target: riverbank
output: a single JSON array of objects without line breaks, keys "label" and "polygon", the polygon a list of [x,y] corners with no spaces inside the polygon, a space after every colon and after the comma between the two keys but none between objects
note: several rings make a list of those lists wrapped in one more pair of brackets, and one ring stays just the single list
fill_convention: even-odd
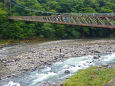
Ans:
[{"label": "riverbank", "polygon": [[111,80],[111,79],[115,77],[115,68],[111,67],[113,68],[109,67],[110,65],[107,66],[97,66],[96,68],[96,66],[88,68],[84,70],[80,70],[79,72],[74,75],[63,81],[63,86],[114,86],[115,82],[110,81],[112,82],[107,84],[106,85],[107,82]]},{"label": "riverbank", "polygon": [[7,40],[1,39],[0,40],[0,48],[6,47],[6,46],[15,44],[24,43],[32,43],[37,42],[42,43],[43,42],[52,41],[52,39],[47,39],[43,38],[45,39],[41,38],[33,37],[31,39],[27,39],[19,40],[15,40],[11,39],[13,40],[9,39],[5,39]]},{"label": "riverbank", "polygon": [[[107,54],[115,52],[115,40],[83,40],[79,39],[81,40],[64,40],[48,42],[43,43],[39,44],[35,44],[34,46],[31,45],[29,50],[28,51],[18,55],[14,56],[7,57],[1,58],[0,59],[0,79],[3,79],[9,77],[13,77],[20,76],[22,74],[29,72],[34,71],[43,67],[46,65],[50,65],[55,62],[62,60],[64,60],[71,57],[78,57],[88,55],[93,55],[97,57],[101,54]],[[2,48],[1,49],[2,51]]]}]

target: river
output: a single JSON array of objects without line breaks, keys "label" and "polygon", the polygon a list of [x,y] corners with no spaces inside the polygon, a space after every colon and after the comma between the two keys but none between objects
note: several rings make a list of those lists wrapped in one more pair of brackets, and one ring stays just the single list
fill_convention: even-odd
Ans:
[{"label": "river", "polygon": [[[115,53],[112,53],[108,54],[100,54],[100,58],[96,59],[95,60],[93,55],[86,55],[77,57],[73,57],[60,61],[56,62],[51,65],[47,65],[43,68],[42,69],[38,69],[32,72],[26,73],[17,77],[12,77],[1,80],[0,81],[0,86],[37,86],[39,83],[47,81],[50,82],[57,82],[57,83],[72,75],[76,73],[81,69],[85,69],[91,66],[99,65],[103,65],[113,63],[114,65],[115,61]],[[32,48],[36,48],[36,46],[34,46],[34,45],[30,43],[31,44],[17,44],[12,46],[8,46],[3,48],[0,50],[0,54],[1,58],[4,58],[10,56],[14,56],[28,51]]]}]

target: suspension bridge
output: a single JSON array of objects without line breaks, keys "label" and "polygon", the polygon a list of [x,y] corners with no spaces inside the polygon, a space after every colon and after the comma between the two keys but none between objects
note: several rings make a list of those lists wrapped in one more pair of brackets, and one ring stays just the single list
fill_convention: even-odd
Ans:
[{"label": "suspension bridge", "polygon": [[86,26],[95,27],[110,28],[115,28],[115,15],[109,14],[109,13],[106,15],[102,14],[104,15],[97,14],[96,16],[96,14],[84,15],[83,14],[78,16],[65,16],[61,15],[55,16],[11,16],[7,19],[17,20],[28,21],[43,22],[48,23],[63,24],[71,25]]},{"label": "suspension bridge", "polygon": [[[11,3],[10,6],[11,9],[11,4],[15,5],[21,8],[26,8],[28,10],[33,11],[50,14],[54,14],[50,16],[9,16],[8,19],[13,20],[29,21],[38,22],[50,23],[61,24],[73,25],[84,26],[95,27],[99,27],[106,28],[115,29],[115,13],[58,13],[43,11],[37,10],[23,6],[18,3],[14,1],[15,2],[9,2]],[[61,15],[58,15],[59,14]]]}]

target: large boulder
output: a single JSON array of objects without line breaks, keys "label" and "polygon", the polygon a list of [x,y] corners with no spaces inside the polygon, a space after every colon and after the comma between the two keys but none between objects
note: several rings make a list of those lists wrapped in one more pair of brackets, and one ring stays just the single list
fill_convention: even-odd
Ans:
[{"label": "large boulder", "polygon": [[93,59],[99,59],[99,57],[98,56],[94,56]]},{"label": "large boulder", "polygon": [[69,70],[65,70],[64,74],[65,73],[66,74],[70,74],[70,71]]}]

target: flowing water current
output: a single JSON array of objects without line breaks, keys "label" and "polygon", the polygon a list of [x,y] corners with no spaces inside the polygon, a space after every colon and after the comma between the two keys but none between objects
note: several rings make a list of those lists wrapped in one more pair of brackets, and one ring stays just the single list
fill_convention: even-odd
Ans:
[{"label": "flowing water current", "polygon": [[[111,63],[115,63],[115,53],[111,53],[113,54],[107,54],[109,55],[105,54],[101,55],[102,56],[98,59],[94,59],[93,56],[89,55],[87,56],[77,57],[73,57],[68,59],[64,61],[57,62],[51,65],[52,66],[47,66],[42,69],[40,69],[30,73],[22,75],[22,76],[12,78],[8,78],[4,80],[1,80],[0,82],[0,86],[36,86],[41,82],[49,81],[50,82],[59,82],[72,75],[76,73],[81,69],[85,69],[91,66],[98,65],[108,64]],[[1,53],[3,52],[2,50]]]}]

